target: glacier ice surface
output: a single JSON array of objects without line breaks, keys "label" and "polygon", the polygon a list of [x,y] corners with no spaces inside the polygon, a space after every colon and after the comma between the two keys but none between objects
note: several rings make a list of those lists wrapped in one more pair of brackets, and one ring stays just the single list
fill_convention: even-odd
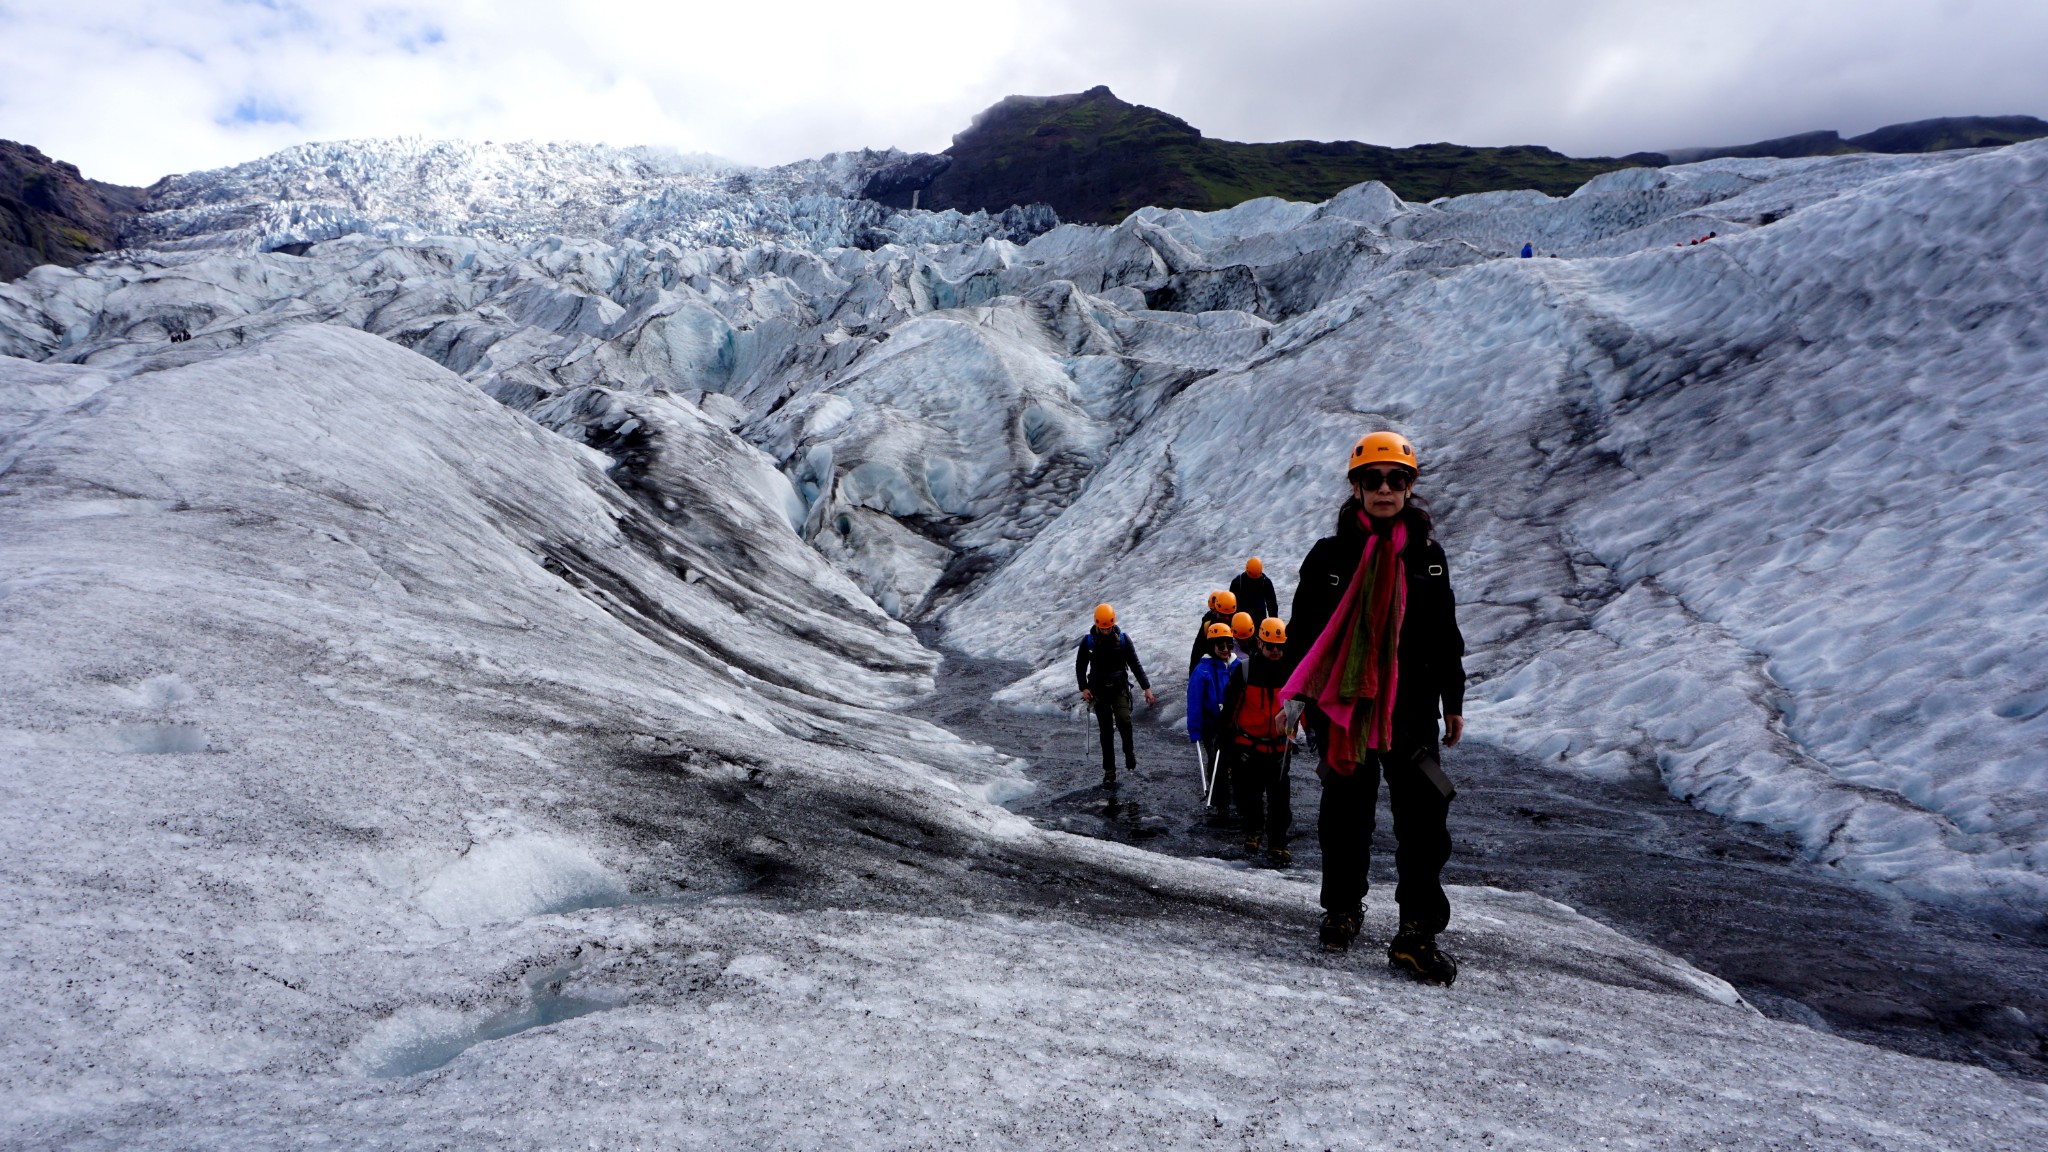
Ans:
[{"label": "glacier ice surface", "polygon": [[[903,621],[934,619],[957,646],[1040,666],[1001,698],[1039,709],[1066,704],[1068,647],[1095,601],[1109,598],[1163,674],[1207,592],[1259,553],[1283,590],[1341,494],[1333,460],[1370,423],[1416,439],[1472,639],[1471,730],[1573,772],[1648,772],[1708,809],[1789,829],[1827,864],[1913,895],[2037,921],[2044,909],[2043,616],[2042,312],[2048,145],[1930,156],[1733,161],[1610,174],[1563,199],[1512,193],[1410,205],[1369,184],[1314,206],[1259,200],[1219,214],[1146,210],[1109,229],[857,213],[857,156],[762,174],[620,149],[328,145],[186,179],[129,251],[0,286],[0,625],[2,809],[7,940],[34,1016],[0,1042],[16,1093],[10,1141],[308,1144],[377,1128],[413,1140],[808,1139],[823,1121],[852,1147],[916,1127],[941,1142],[1208,1138],[1217,1126],[1341,1144],[1419,1125],[1444,1146],[1581,1143],[1625,1125],[1667,1145],[1783,1137],[1882,1147],[2039,1144],[2040,1102],[1979,1072],[1926,1065],[1754,1018],[1711,978],[1533,898],[1464,891],[1452,937],[1479,959],[1454,999],[1271,957],[1174,921],[1151,931],[961,907],[963,853],[1309,917],[1304,890],[1038,831],[988,802],[1016,789],[1017,767],[894,710],[929,689],[933,662]],[[1416,1113],[1415,1068],[1375,1061],[1366,1096],[1346,1068],[1417,1030],[1436,1036],[1482,1090]],[[841,910],[806,914],[745,893],[791,875]],[[613,1010],[549,1021],[532,980],[565,1002]],[[359,1074],[428,1068],[401,1098]],[[796,827],[851,864],[819,870]],[[1502,259],[1526,240],[1560,259]],[[573,1064],[585,1082],[532,1094]]]}]

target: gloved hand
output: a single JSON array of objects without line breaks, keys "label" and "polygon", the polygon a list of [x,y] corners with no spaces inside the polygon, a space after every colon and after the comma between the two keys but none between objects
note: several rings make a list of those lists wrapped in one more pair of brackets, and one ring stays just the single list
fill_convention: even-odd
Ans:
[{"label": "gloved hand", "polygon": [[1291,735],[1296,730],[1306,707],[1306,700],[1300,697],[1295,697],[1287,702],[1284,706],[1282,714],[1283,718],[1283,730]]}]

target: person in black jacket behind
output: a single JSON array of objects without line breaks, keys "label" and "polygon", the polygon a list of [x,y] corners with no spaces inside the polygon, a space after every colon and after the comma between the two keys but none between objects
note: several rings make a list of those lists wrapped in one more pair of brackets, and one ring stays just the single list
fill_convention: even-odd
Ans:
[{"label": "person in black jacket behind", "polygon": [[1318,827],[1323,859],[1321,942],[1329,949],[1346,950],[1361,928],[1380,777],[1386,778],[1397,846],[1399,929],[1389,948],[1390,965],[1428,983],[1450,984],[1457,965],[1434,944],[1450,916],[1440,874],[1452,850],[1446,822],[1453,790],[1438,761],[1438,718],[1441,711],[1444,745],[1457,744],[1463,733],[1464,650],[1445,558],[1427,511],[1409,495],[1419,470],[1412,444],[1393,432],[1377,432],[1362,438],[1352,451],[1348,473],[1353,493],[1339,511],[1335,534],[1317,542],[1302,565],[1287,630],[1291,674],[1287,686],[1289,722],[1304,709],[1322,755],[1318,770],[1323,789]]},{"label": "person in black jacket behind", "polygon": [[1235,595],[1227,591],[1219,590],[1210,593],[1207,603],[1207,608],[1199,623],[1190,656],[1189,671],[1191,675],[1202,658],[1209,653],[1210,645],[1207,635],[1208,626],[1218,623],[1229,625],[1238,609]]},{"label": "person in black jacket behind", "polygon": [[1116,625],[1116,615],[1111,604],[1098,605],[1094,613],[1094,627],[1078,643],[1076,658],[1076,679],[1084,702],[1093,708],[1097,718],[1104,771],[1103,787],[1116,786],[1116,764],[1112,728],[1120,733],[1126,769],[1136,768],[1129,677],[1134,675],[1149,706],[1158,702],[1131,641]]},{"label": "person in black jacket behind", "polygon": [[1280,617],[1280,612],[1276,590],[1270,578],[1264,575],[1262,560],[1256,556],[1247,560],[1244,571],[1230,581],[1229,590],[1235,597],[1237,611],[1248,613],[1256,625],[1267,619]]}]

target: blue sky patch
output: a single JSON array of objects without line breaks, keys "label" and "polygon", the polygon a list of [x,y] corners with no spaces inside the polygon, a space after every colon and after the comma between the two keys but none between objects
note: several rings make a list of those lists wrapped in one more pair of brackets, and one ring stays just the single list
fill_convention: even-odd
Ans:
[{"label": "blue sky patch", "polygon": [[299,125],[300,116],[277,101],[255,96],[244,96],[227,115],[215,117],[215,123],[228,127],[261,124],[286,124]]}]

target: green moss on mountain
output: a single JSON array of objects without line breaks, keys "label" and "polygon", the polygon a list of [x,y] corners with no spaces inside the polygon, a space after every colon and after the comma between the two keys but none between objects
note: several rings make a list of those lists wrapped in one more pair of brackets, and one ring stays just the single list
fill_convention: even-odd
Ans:
[{"label": "green moss on mountain", "polygon": [[1887,126],[1848,140],[1848,144],[1864,150],[1891,153],[1912,153],[1999,146],[2048,137],[2048,122],[2032,116],[2013,115],[1940,118]]},{"label": "green moss on mountain", "polygon": [[1101,85],[1082,93],[1050,97],[1009,97],[981,113],[940,157],[921,156],[875,181],[867,194],[890,205],[934,208],[1000,210],[1014,204],[1049,203],[1064,220],[1112,224],[1142,205],[1218,210],[1264,195],[1316,202],[1363,181],[1379,180],[1410,202],[1504,189],[1534,189],[1554,195],[1567,194],[1594,176],[1623,167],[1651,166],[1716,157],[1804,157],[1864,152],[1915,152],[1993,146],[2048,136],[2048,122],[2025,116],[1948,118],[1893,125],[1846,141],[1835,131],[1817,131],[1744,145],[1603,158],[1574,158],[1541,146],[1471,147],[1442,142],[1400,149],[1354,142],[1240,143],[1206,138],[1193,125],[1157,109],[1127,103]]},{"label": "green moss on mountain", "polygon": [[[1127,103],[1100,85],[1084,93],[1044,98],[1010,97],[980,114],[944,154],[951,162],[919,193],[921,207],[994,210],[1020,203],[1049,203],[1063,219],[1112,224],[1142,205],[1219,210],[1263,195],[1315,202],[1361,182],[1380,179],[1405,199],[1423,201],[1442,196],[1525,187],[1563,195],[1597,174],[1636,164],[1662,162],[1662,157],[1576,159],[1539,146],[1483,148],[1444,143],[1399,149],[1353,142],[1295,141],[1251,144],[1209,139],[1183,120],[1156,109]],[[913,188],[897,187],[882,195],[885,202],[908,206]]]}]

